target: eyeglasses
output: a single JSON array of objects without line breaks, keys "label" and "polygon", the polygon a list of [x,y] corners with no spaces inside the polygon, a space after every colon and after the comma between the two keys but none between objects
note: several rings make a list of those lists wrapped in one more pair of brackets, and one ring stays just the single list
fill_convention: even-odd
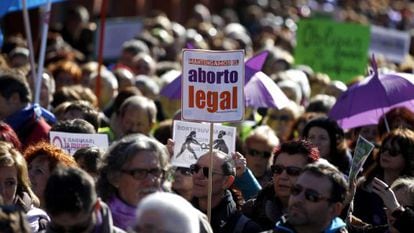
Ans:
[{"label": "eyeglasses", "polygon": [[[201,167],[201,166],[197,164],[193,164],[190,166],[190,170],[192,174],[197,174],[201,169],[202,171],[202,172],[205,178],[208,178],[209,174],[209,168],[207,167]],[[221,173],[213,171],[212,174],[224,175],[225,174]]]},{"label": "eyeglasses", "polygon": [[129,175],[133,177],[134,179],[139,180],[145,179],[148,175],[149,174],[150,174],[155,177],[160,177],[163,173],[164,171],[158,168],[148,169],[139,168],[135,168],[135,169],[126,170],[126,169],[121,170],[121,172]]},{"label": "eyeglasses", "polygon": [[253,149],[247,149],[247,154],[254,157],[257,156],[265,158],[270,158],[271,156],[271,152],[265,151],[260,151]]},{"label": "eyeglasses", "polygon": [[187,176],[191,176],[192,174],[191,169],[186,167],[176,167],[175,170],[176,172],[180,172],[182,175]]},{"label": "eyeglasses", "polygon": [[305,198],[306,200],[314,203],[319,202],[324,200],[329,201],[331,201],[331,199],[320,194],[316,191],[312,189],[305,189],[301,186],[299,185],[295,185],[291,187],[291,192],[290,192],[292,196],[297,196],[304,192]]},{"label": "eyeglasses", "polygon": [[385,152],[386,151],[388,151],[388,153],[391,157],[395,157],[399,155],[400,154],[402,153],[400,151],[395,149],[395,148],[383,146],[381,146],[379,151],[380,153],[381,154]]},{"label": "eyeglasses", "polygon": [[283,173],[284,170],[286,170],[286,173],[290,176],[298,176],[302,173],[302,169],[298,167],[292,166],[285,166],[287,167],[280,165],[272,165],[271,168],[272,173],[275,174],[279,175]]}]

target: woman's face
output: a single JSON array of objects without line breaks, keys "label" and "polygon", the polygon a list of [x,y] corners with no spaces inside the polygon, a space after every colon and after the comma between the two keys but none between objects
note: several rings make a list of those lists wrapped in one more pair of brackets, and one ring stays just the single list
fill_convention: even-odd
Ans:
[{"label": "woman's face", "polygon": [[325,158],[329,157],[330,151],[330,144],[331,144],[328,132],[324,129],[320,127],[315,126],[315,127],[310,128],[307,139],[313,144],[318,147],[318,148],[320,152],[320,157]]},{"label": "woman's face", "polygon": [[43,200],[43,193],[45,189],[47,181],[49,177],[51,172],[49,168],[49,162],[46,157],[45,155],[38,155],[30,162],[28,166],[29,174],[30,179],[33,192],[41,199],[39,200]]},{"label": "woman's face", "polygon": [[[121,199],[127,203],[132,206],[136,206],[143,197],[154,192],[159,191],[161,186],[162,174],[161,165],[157,157],[154,152],[148,151],[140,151],[133,156],[123,167],[119,177],[114,185],[118,190],[118,194]],[[131,175],[133,171],[136,175]],[[143,174],[140,178],[139,174]]]},{"label": "woman's face", "polygon": [[14,166],[0,166],[0,195],[3,199],[4,205],[13,205],[14,197],[15,199],[18,183],[18,179],[17,174],[18,176],[17,168]]},{"label": "woman's face", "polygon": [[405,165],[405,160],[401,152],[401,150],[400,146],[396,143],[391,143],[389,139],[388,141],[383,142],[380,149],[379,154],[380,152],[380,165],[385,171],[389,170],[401,172],[404,169]]}]

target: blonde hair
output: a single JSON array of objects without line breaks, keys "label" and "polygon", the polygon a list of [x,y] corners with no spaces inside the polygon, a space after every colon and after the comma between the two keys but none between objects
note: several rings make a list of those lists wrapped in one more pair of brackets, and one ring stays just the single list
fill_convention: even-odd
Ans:
[{"label": "blonde hair", "polygon": [[26,161],[21,153],[13,147],[13,145],[7,142],[0,141],[0,166],[4,166],[8,167],[15,166],[17,170],[17,175],[18,185],[16,195],[21,195],[24,191],[31,197],[33,204],[38,208],[40,204],[38,197],[35,195],[30,186],[30,181],[28,173],[28,167]]}]

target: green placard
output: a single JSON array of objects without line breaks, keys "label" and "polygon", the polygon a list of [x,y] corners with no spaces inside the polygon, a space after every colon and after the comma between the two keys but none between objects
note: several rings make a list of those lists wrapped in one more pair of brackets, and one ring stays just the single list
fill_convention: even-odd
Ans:
[{"label": "green placard", "polygon": [[297,33],[297,45],[295,49],[295,63],[308,65],[318,72],[326,73],[334,80],[340,80],[346,83],[353,79],[355,76],[365,74],[368,57],[368,51],[370,39],[370,27],[357,24],[344,23],[315,19],[309,20],[300,20]]}]

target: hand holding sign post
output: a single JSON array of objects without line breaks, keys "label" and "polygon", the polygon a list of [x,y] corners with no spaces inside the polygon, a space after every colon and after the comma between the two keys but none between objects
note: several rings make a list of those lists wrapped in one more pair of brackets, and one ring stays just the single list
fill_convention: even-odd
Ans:
[{"label": "hand holding sign post", "polygon": [[[348,202],[352,202],[352,201],[355,194],[356,187],[355,186],[358,173],[360,172],[367,158],[375,146],[370,142],[360,135],[359,135],[355,149],[351,167],[348,180],[349,180],[350,189],[350,193]],[[352,209],[352,207],[350,207],[348,211],[348,217]],[[352,203],[351,204],[350,206],[352,206]]]},{"label": "hand holding sign post", "polygon": [[[244,81],[244,51],[240,50],[230,51],[213,51],[185,49],[183,52],[182,93],[182,119],[192,121],[199,121],[210,122],[210,129],[209,152],[212,153],[213,145],[213,137],[214,127],[213,122],[223,122],[242,121],[244,114],[244,95],[243,91]],[[208,186],[208,197],[207,214],[210,221],[211,219],[212,169],[209,169]],[[210,168],[213,168],[213,156],[210,156]]]}]

